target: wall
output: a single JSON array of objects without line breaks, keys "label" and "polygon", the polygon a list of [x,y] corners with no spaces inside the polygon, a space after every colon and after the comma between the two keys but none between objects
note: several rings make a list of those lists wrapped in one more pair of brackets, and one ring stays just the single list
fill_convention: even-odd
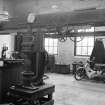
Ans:
[{"label": "wall", "polygon": [[56,57],[55,62],[58,64],[70,64],[70,61],[71,63],[73,58],[74,52],[74,43],[71,41],[70,41],[69,37],[66,42],[58,42],[58,55],[56,55],[55,59]]},{"label": "wall", "polygon": [[68,38],[67,41],[62,43],[63,42],[58,42],[58,55],[55,55],[55,63],[58,64],[70,64],[70,68],[72,69],[72,63],[75,61],[83,61],[85,63],[88,58],[89,57],[82,57],[74,56],[74,42],[72,41]]}]

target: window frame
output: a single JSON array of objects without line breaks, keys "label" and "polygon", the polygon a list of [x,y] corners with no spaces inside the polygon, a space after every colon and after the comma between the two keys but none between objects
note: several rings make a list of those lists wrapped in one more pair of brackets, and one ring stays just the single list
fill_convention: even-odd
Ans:
[{"label": "window frame", "polygon": [[58,55],[58,40],[57,43],[57,47],[56,45],[57,50],[57,54],[56,52],[55,54],[53,49],[53,53],[49,53],[50,52],[46,50],[45,39],[47,38],[48,40],[51,39],[53,40],[53,45],[51,46],[49,46],[49,43],[47,47],[48,47],[49,50],[49,47],[53,47],[54,48],[55,47],[54,44],[54,39],[55,39],[59,40],[56,38],[49,37],[45,37],[44,40],[44,47],[45,49],[48,53],[50,55]]},{"label": "window frame", "polygon": [[[76,38],[75,36],[74,48],[74,56],[79,56],[85,57],[89,57],[90,55],[89,56],[87,52],[87,55],[82,55],[82,53],[79,55],[80,54],[77,55],[76,51],[77,53],[77,48],[78,46],[77,45],[78,41],[76,44]],[[92,40],[94,40],[93,44],[95,41],[95,36],[84,36],[88,38],[89,37],[93,37],[94,39]],[[88,48],[88,46],[84,46],[80,46],[80,47],[84,47]],[[89,47],[93,47],[91,46],[89,46]],[[94,47],[94,44],[93,46]],[[87,49],[87,51],[88,51],[88,50]]]}]

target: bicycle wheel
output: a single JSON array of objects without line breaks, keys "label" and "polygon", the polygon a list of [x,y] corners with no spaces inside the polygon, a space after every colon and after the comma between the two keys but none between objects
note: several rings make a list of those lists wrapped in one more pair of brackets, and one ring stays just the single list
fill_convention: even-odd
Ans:
[{"label": "bicycle wheel", "polygon": [[84,78],[85,76],[85,69],[83,67],[79,67],[74,74],[74,78],[77,80],[80,80]]}]

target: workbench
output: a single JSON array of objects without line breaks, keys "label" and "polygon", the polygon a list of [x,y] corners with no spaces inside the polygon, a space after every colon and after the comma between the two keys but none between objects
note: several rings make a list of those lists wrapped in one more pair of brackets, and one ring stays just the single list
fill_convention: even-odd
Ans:
[{"label": "workbench", "polygon": [[0,65],[0,104],[4,102],[4,97],[7,92],[9,89],[9,87],[15,84],[21,83],[19,82],[22,81],[22,76],[21,72],[25,71],[24,70],[23,65],[24,60],[22,59],[2,59],[4,60],[0,60],[0,64],[4,64],[2,65]]},{"label": "workbench", "polygon": [[34,87],[36,88],[30,89],[29,89],[25,87],[26,88],[14,86],[10,87],[9,94],[10,95],[9,98],[11,97],[12,99],[15,98],[19,100],[26,100],[23,102],[28,102],[29,104],[30,105],[53,105],[54,104],[54,100],[52,98],[53,93],[55,90],[55,86],[50,84],[45,84],[43,85]]}]

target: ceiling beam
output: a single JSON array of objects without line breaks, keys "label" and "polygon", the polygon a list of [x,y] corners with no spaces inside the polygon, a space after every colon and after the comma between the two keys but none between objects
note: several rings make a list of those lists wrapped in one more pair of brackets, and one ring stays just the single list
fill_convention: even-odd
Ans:
[{"label": "ceiling beam", "polygon": [[[62,13],[57,13],[49,14],[37,15],[36,18],[35,22],[32,25],[33,28],[40,27],[55,26],[73,25],[81,25],[85,24],[86,26],[86,24],[95,25],[101,26],[102,24],[104,27],[105,23],[105,9],[95,9],[97,10],[93,10],[79,11],[68,12]],[[13,18],[13,19],[11,18],[9,22],[7,22],[3,23],[3,29],[16,29],[27,28],[27,18],[23,16],[22,16],[18,18]]]}]

